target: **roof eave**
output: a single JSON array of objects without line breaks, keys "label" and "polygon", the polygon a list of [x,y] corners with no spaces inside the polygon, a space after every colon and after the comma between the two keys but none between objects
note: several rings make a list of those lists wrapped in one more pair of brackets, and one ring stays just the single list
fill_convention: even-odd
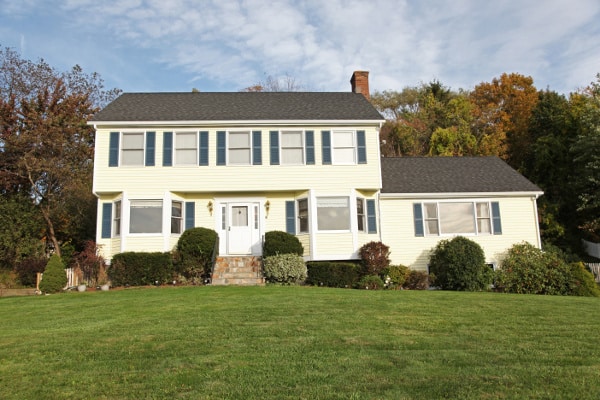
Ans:
[{"label": "roof eave", "polygon": [[374,119],[372,120],[358,119],[356,120],[221,120],[217,121],[203,120],[194,120],[184,121],[180,120],[162,121],[111,121],[91,120],[86,123],[95,127],[102,126],[177,126],[185,127],[194,126],[229,126],[234,125],[255,126],[259,125],[266,126],[272,126],[291,125],[295,126],[318,125],[340,125],[345,126],[368,125],[380,125],[385,122],[385,119]]},{"label": "roof eave", "polygon": [[471,198],[494,197],[535,197],[536,199],[543,194],[543,191],[508,191],[506,192],[447,192],[425,193],[388,193],[382,192],[380,195],[381,198],[396,199],[442,199]]}]

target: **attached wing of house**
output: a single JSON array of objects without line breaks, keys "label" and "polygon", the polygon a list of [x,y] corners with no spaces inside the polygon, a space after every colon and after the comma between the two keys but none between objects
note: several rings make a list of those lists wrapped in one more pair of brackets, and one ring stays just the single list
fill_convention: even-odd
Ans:
[{"label": "attached wing of house", "polygon": [[378,239],[377,198],[381,185],[380,159],[378,134],[383,118],[367,100],[368,86],[364,72],[352,81],[352,93],[301,93],[297,92],[261,93],[125,93],[111,103],[89,122],[96,128],[96,145],[93,192],[99,198],[97,240],[105,257],[110,260],[114,254],[126,251],[169,251],[175,246],[180,235],[187,228],[200,226],[213,229],[219,233],[219,255],[261,255],[264,232],[281,229],[297,235],[305,247],[305,258],[311,260],[354,259],[361,244]]},{"label": "attached wing of house", "polygon": [[516,243],[526,241],[541,248],[536,201],[542,193],[541,189],[529,181],[497,157],[403,157],[399,158],[382,158],[381,163],[383,183],[379,203],[382,224],[381,229],[382,241],[392,248],[392,263],[410,265],[414,269],[426,270],[431,249],[442,239],[461,235],[473,240],[481,245],[490,264],[496,265],[503,257],[507,249]]}]

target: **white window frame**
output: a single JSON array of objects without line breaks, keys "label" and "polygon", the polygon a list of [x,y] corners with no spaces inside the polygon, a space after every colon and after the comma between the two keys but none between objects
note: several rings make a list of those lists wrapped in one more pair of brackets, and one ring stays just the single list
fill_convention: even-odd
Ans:
[{"label": "white window frame", "polygon": [[[332,164],[337,165],[356,165],[358,162],[358,154],[357,134],[355,130],[332,130],[331,137],[331,148]],[[341,161],[342,159],[339,154],[341,150],[347,150],[352,148],[352,161],[348,162],[346,161]],[[350,134],[352,141],[352,145],[342,144],[339,135],[342,134]]]},{"label": "white window frame", "polygon": [[[185,206],[183,201],[177,200],[171,200],[170,227],[170,233],[174,235],[180,235],[184,230],[184,220]],[[180,216],[175,216],[173,212],[175,204],[179,205],[180,212]],[[173,224],[176,220],[178,224],[178,232],[174,232]]]},{"label": "white window frame", "polygon": [[[296,201],[297,209],[298,222],[297,233],[310,233],[310,206],[308,198],[303,198]],[[306,209],[304,210],[300,203],[304,203],[306,205]],[[303,224],[305,224],[305,228],[303,231]]]},{"label": "white window frame", "polygon": [[[491,205],[491,201],[487,200],[450,200],[448,201],[428,201],[422,203],[424,232],[424,236],[446,236],[450,237],[459,235],[464,236],[488,236],[494,234],[493,222]],[[444,210],[440,209],[449,204],[470,204],[473,232],[445,232],[443,224]],[[478,215],[478,207],[479,203],[485,205],[487,210],[487,216],[482,216]],[[428,205],[433,205],[436,213],[435,217],[428,214]],[[488,231],[482,231],[480,221],[487,221]],[[431,233],[429,223],[435,223],[437,233]]]},{"label": "white window frame", "polygon": [[[279,133],[279,143],[280,161],[280,165],[306,165],[306,153],[305,132],[302,130],[286,129],[288,130],[281,130]],[[286,162],[284,156],[284,150],[300,150],[302,159],[301,162]],[[287,134],[293,134],[300,134],[300,138],[301,142],[300,146],[284,146],[284,136]]]},{"label": "white window frame", "polygon": [[[249,166],[253,165],[253,139],[252,130],[241,130],[237,131],[227,131],[226,151],[226,155],[227,165],[236,166]],[[249,161],[246,163],[232,163],[231,150],[233,149],[248,149],[249,157]],[[241,134],[244,133],[248,135],[248,139],[249,147],[241,147],[231,148],[231,135]]]},{"label": "white window frame", "polygon": [[[357,228],[357,232],[368,232],[366,209],[366,203],[364,198],[358,197],[356,199]],[[359,204],[362,209],[359,211]]]},{"label": "white window frame", "polygon": [[[173,166],[197,166],[199,154],[198,155],[199,147],[198,131],[180,131],[178,132],[174,132],[173,157]],[[194,147],[178,147],[178,136],[182,135],[194,135],[195,140]],[[195,153],[193,161],[188,163],[184,163],[179,161],[178,150],[189,151],[193,149]]]},{"label": "white window frame", "polygon": [[122,200],[118,200],[114,202],[113,225],[113,236],[118,238],[121,234],[122,228],[122,212],[123,204]]},{"label": "white window frame", "polygon": [[[119,166],[128,167],[141,167],[145,166],[146,148],[146,131],[125,131],[121,133],[119,149]],[[137,148],[133,148],[125,149],[124,145],[126,136],[131,136],[133,135],[142,135],[142,145],[141,149]],[[137,163],[133,164],[125,162],[125,153],[129,152],[140,151],[140,149],[142,154],[141,163]]]}]

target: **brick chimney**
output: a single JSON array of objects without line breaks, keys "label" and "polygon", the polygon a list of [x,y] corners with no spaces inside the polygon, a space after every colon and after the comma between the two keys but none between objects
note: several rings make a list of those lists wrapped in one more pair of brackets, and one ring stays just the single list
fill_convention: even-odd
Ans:
[{"label": "brick chimney", "polygon": [[370,101],[369,83],[368,79],[369,71],[355,71],[352,76],[350,81],[353,93],[359,93],[363,94],[366,99]]}]

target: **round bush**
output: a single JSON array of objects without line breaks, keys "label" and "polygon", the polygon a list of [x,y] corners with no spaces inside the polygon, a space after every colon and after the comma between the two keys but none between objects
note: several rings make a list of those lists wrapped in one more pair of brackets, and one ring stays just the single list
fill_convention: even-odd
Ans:
[{"label": "round bush", "polygon": [[493,280],[493,272],[485,263],[485,256],[481,246],[473,241],[461,236],[457,236],[452,239],[440,241],[434,249],[431,256],[430,261],[429,270],[431,274],[435,275],[435,284],[441,288],[448,290],[471,291],[478,291],[487,289]]},{"label": "round bush", "polygon": [[381,275],[390,263],[389,257],[390,253],[389,247],[381,242],[372,241],[363,245],[359,250],[359,254],[365,270],[366,275]]},{"label": "round bush", "polygon": [[403,286],[404,289],[413,290],[425,290],[429,288],[429,276],[425,271],[410,270],[407,278]]},{"label": "round bush", "polygon": [[177,271],[186,278],[198,278],[210,274],[212,267],[213,250],[218,252],[218,234],[214,230],[202,227],[194,227],[183,232],[179,239],[176,247]]},{"label": "round bush", "polygon": [[295,284],[303,282],[307,277],[307,267],[302,257],[296,254],[278,254],[263,258],[263,272],[266,280],[271,283],[290,284]]},{"label": "round bush", "polygon": [[591,271],[587,270],[583,263],[579,262],[570,264],[571,270],[570,294],[576,296],[587,296],[600,297],[600,289],[595,281],[594,275]]},{"label": "round bush", "polygon": [[502,262],[501,268],[496,275],[496,285],[498,289],[507,292],[529,294],[574,295],[593,295],[595,283],[591,286],[588,275],[586,279],[585,271],[575,265],[570,265],[566,263],[559,253],[552,250],[546,252],[528,243],[515,244],[508,250],[506,258]]},{"label": "round bush", "polygon": [[362,277],[358,283],[357,286],[358,289],[375,290],[379,290],[383,289],[385,285],[382,279],[377,275],[367,275]]},{"label": "round bush", "polygon": [[48,261],[46,268],[43,274],[43,277],[38,288],[44,293],[57,293],[64,289],[67,284],[67,278],[64,265],[59,255],[53,254]]},{"label": "round bush", "polygon": [[297,237],[284,231],[270,231],[265,233],[265,236],[263,248],[263,257],[268,257],[280,254],[295,254],[299,256],[303,256],[304,250],[302,245]]},{"label": "round bush", "polygon": [[403,265],[391,265],[385,269],[383,274],[385,278],[387,284],[389,288],[394,289],[399,289],[403,286],[407,279],[410,273],[410,269]]}]

